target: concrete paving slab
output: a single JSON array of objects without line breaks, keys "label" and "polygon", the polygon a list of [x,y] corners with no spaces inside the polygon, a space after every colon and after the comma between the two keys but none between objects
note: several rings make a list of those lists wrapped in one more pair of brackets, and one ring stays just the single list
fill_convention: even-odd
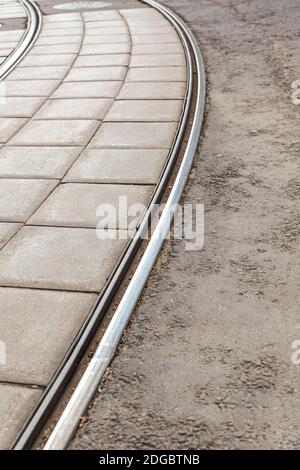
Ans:
[{"label": "concrete paving slab", "polygon": [[57,79],[61,80],[65,77],[69,70],[69,66],[42,66],[38,67],[18,67],[13,71],[9,75],[5,81],[26,80],[46,80]]},{"label": "concrete paving slab", "polygon": [[173,140],[176,129],[176,123],[103,123],[88,147],[93,148],[169,148]]},{"label": "concrete paving slab", "polygon": [[143,55],[142,54],[138,55],[132,55],[130,63],[130,67],[149,67],[180,66],[182,67],[186,65],[185,57],[184,54],[147,54]]},{"label": "concrete paving slab", "polygon": [[71,66],[76,58],[76,54],[49,54],[47,55],[40,55],[36,56],[32,55],[31,56],[27,55],[21,63],[22,67],[29,67],[52,66]]},{"label": "concrete paving slab", "polygon": [[[132,221],[138,217],[138,213],[135,213],[127,219],[126,215],[119,214],[119,205],[123,203],[129,208],[136,204],[140,204],[144,207],[146,206],[150,197],[151,187],[146,186],[99,184],[79,184],[67,183],[59,186],[28,221],[28,224],[33,225],[61,226],[66,227],[100,228],[117,229],[128,229],[130,223],[130,230],[134,229],[136,225],[132,226]],[[101,219],[101,215],[97,210],[102,205],[108,205],[112,207],[112,211],[106,216]]]},{"label": "concrete paving slab", "polygon": [[[81,29],[82,27],[82,20],[80,19],[76,20],[63,21],[59,22],[59,28],[63,28],[64,30],[77,28]],[[52,29],[56,29],[58,28],[58,24],[54,22],[47,23],[43,24],[43,25],[42,31],[44,32]]]},{"label": "concrete paving slab", "polygon": [[44,101],[44,97],[7,97],[4,103],[1,103],[0,110],[0,118],[9,117],[32,117],[33,115],[38,109]]},{"label": "concrete paving slab", "polygon": [[7,56],[12,52],[12,48],[8,48],[4,49],[5,48],[0,48],[0,56]]},{"label": "concrete paving slab", "polygon": [[186,67],[144,67],[136,68],[130,68],[126,77],[126,82],[163,82],[186,82]]},{"label": "concrete paving slab", "polygon": [[[2,223],[1,221],[0,226],[0,250],[8,240],[14,235],[21,225],[22,224],[14,223]],[[1,366],[0,368],[1,370]]]},{"label": "concrete paving slab", "polygon": [[54,188],[57,184],[57,180],[17,179],[1,179],[0,184],[0,221],[5,222],[24,222],[27,220]]},{"label": "concrete paving slab", "polygon": [[108,28],[110,29],[112,28],[123,27],[127,28],[125,21],[121,18],[115,20],[113,20],[99,21],[87,22],[85,25],[85,30],[88,31],[97,28],[97,30],[102,32],[103,31]]},{"label": "concrete paving slab", "polygon": [[35,46],[28,55],[29,56],[37,55],[52,54],[70,54],[68,53],[74,54],[72,53],[77,54],[79,50],[79,45],[76,43],[72,44],[48,45],[43,45]]},{"label": "concrete paving slab", "polygon": [[131,44],[129,43],[122,43],[120,44],[99,44],[85,45],[81,48],[80,52],[80,56],[90,55],[105,54],[126,54],[130,53],[131,49]]},{"label": "concrete paving slab", "polygon": [[61,36],[73,36],[82,35],[83,33],[83,27],[79,28],[66,29],[59,27],[55,29],[49,29],[51,30],[44,31],[41,33],[41,37]]},{"label": "concrete paving slab", "polygon": [[5,143],[25,124],[26,120],[25,118],[0,118],[0,143]]},{"label": "concrete paving slab", "polygon": [[13,96],[18,97],[27,96],[30,101],[30,97],[37,96],[47,97],[52,93],[59,84],[59,80],[30,80],[32,81],[24,80],[17,80],[13,81],[4,81],[5,85],[5,92],[7,97]]},{"label": "concrete paving slab", "polygon": [[41,121],[31,121],[20,131],[16,135],[9,143],[9,145],[26,146],[84,146],[88,143],[98,126],[98,122],[91,120],[45,120]]},{"label": "concrete paving slab", "polygon": [[70,169],[63,181],[70,182],[108,183],[149,184],[155,184],[158,180],[160,174],[168,152],[164,149],[107,149],[87,149],[79,158]]},{"label": "concrete paving slab", "polygon": [[132,26],[129,24],[131,35],[138,35],[143,34],[141,35],[154,34],[169,34],[174,32],[174,30],[172,26],[168,25],[157,26],[153,25],[145,26]]},{"label": "concrete paving slab", "polygon": [[8,48],[12,49],[19,43],[16,41],[12,41],[14,42],[0,42],[0,48],[1,52],[4,48]]},{"label": "concrete paving slab", "polygon": [[41,395],[41,390],[31,389],[31,388],[5,384],[0,384],[0,418],[1,422],[0,433],[0,449],[4,450],[9,448],[11,443],[35,404]]},{"label": "concrete paving slab", "polygon": [[82,15],[84,19],[85,22],[104,21],[117,20],[121,18],[123,18],[122,17],[118,11],[114,10],[111,10],[107,11],[103,11],[87,12],[83,12]]},{"label": "concrete paving slab", "polygon": [[48,45],[75,44],[80,45],[82,40],[82,35],[77,35],[73,36],[48,36],[46,37],[40,36],[37,40],[35,44],[37,46]]},{"label": "concrete paving slab", "polygon": [[[120,255],[126,241],[125,239],[119,239],[120,235],[126,238],[126,232],[120,234],[114,231],[74,228],[36,227],[25,226],[18,233],[0,252],[0,285],[7,286],[50,289],[93,292],[100,292]],[[107,239],[111,236],[115,239]],[[101,236],[106,238],[100,240]]]},{"label": "concrete paving slab", "polygon": [[[128,33],[128,29],[126,25],[124,23],[124,26],[112,27],[106,30],[110,33],[108,34],[124,34]],[[85,32],[85,37],[88,37],[97,36],[99,31],[96,29],[90,29],[86,31]],[[101,29],[102,34],[104,30],[105,29]]]},{"label": "concrete paving slab", "polygon": [[183,104],[181,100],[122,100],[120,101],[115,101],[103,121],[111,122],[113,121],[118,122],[170,122],[179,120]]},{"label": "concrete paving slab", "polygon": [[162,16],[158,17],[144,19],[140,18],[132,19],[134,18],[127,18],[127,21],[130,29],[137,27],[164,26],[170,26],[170,25],[169,21]]},{"label": "concrete paving slab", "polygon": [[87,46],[93,44],[130,44],[130,38],[129,34],[114,34],[102,33],[97,36],[88,36],[84,38],[83,42],[83,46]]},{"label": "concrete paving slab", "polygon": [[114,98],[118,94],[119,90],[122,85],[123,81],[117,81],[111,82],[107,81],[99,82],[66,82],[61,85],[52,96],[53,100],[55,98]]},{"label": "concrete paving slab", "polygon": [[102,33],[97,36],[91,36],[85,37],[83,42],[83,46],[95,44],[112,44],[117,43],[119,44],[124,43],[129,44],[130,42],[130,36],[127,34],[106,34]]},{"label": "concrete paving slab", "polygon": [[0,42],[3,42],[9,40],[14,40],[18,41],[22,36],[24,34],[24,30],[5,30],[7,31],[0,32]]},{"label": "concrete paving slab", "polygon": [[179,54],[183,53],[183,49],[181,44],[180,44],[178,39],[178,43],[164,43],[159,45],[159,47],[155,44],[138,44],[134,45],[132,49],[132,55],[147,54]]},{"label": "concrete paving slab", "polygon": [[48,119],[92,119],[101,120],[103,119],[112,103],[112,99],[81,99],[58,99],[48,100],[34,118],[35,120]]},{"label": "concrete paving slab", "polygon": [[29,179],[40,178],[59,179],[63,177],[67,171],[76,159],[82,150],[82,147],[5,147],[0,150],[0,178],[31,178]]},{"label": "concrete paving slab", "polygon": [[23,12],[19,12],[13,13],[13,16],[12,13],[1,13],[1,18],[2,20],[7,19],[11,19],[12,17],[15,18],[24,18],[26,15],[24,11]]},{"label": "concrete paving slab", "polygon": [[124,81],[128,68],[123,66],[116,67],[112,66],[110,67],[96,67],[76,68],[72,68],[67,76],[64,81],[66,82],[81,81]]},{"label": "concrete paving slab", "polygon": [[82,19],[80,13],[76,12],[74,13],[59,13],[51,15],[44,15],[43,20],[44,24],[63,22],[71,22]]},{"label": "concrete paving slab", "polygon": [[24,384],[28,383],[42,386],[46,386],[71,344],[73,340],[96,300],[97,296],[93,294],[48,291],[42,290],[6,288],[0,287],[1,340],[6,344],[6,364],[0,366],[0,381],[4,381]]},{"label": "concrete paving slab", "polygon": [[184,99],[186,92],[186,87],[185,83],[181,82],[137,82],[133,83],[129,82],[123,85],[118,95],[117,99],[132,100],[138,100],[145,99],[153,100]]},{"label": "concrete paving slab", "polygon": [[114,54],[110,55],[108,54],[106,55],[100,55],[80,56],[75,62],[73,67],[94,67],[96,66],[100,67],[107,66],[127,66],[129,63],[130,55],[126,54]]}]

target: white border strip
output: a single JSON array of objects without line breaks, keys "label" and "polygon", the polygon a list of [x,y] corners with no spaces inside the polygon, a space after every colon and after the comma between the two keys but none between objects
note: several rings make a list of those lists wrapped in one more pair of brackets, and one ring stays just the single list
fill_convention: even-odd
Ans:
[{"label": "white border strip", "polygon": [[183,159],[173,187],[161,217],[151,239],[126,291],[93,357],[44,447],[44,450],[61,450],[66,448],[78,425],[81,417],[84,413],[93,397],[106,370],[112,360],[124,331],[155,263],[173,221],[175,208],[179,202],[189,176],[198,144],[203,120],[205,104],[205,73],[202,55],[194,35],[180,18],[170,10],[163,6],[159,2],[150,0],[142,0],[147,4],[154,7],[170,19],[175,21],[185,33],[194,53],[198,79],[197,90],[197,97],[193,124]]},{"label": "white border strip", "polygon": [[0,81],[4,79],[16,66],[20,62],[30,49],[33,45],[39,34],[41,28],[42,22],[42,15],[38,7],[33,0],[18,0],[25,10],[27,14],[28,19],[28,23],[27,28],[18,45],[5,60],[0,66]]}]

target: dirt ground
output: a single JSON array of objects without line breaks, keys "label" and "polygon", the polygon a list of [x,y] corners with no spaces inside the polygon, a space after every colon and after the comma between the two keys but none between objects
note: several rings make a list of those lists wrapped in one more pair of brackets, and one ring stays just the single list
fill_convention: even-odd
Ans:
[{"label": "dirt ground", "polygon": [[201,251],[186,251],[184,240],[167,243],[138,308],[135,313],[105,382],[71,446],[76,449],[263,449],[300,447],[300,367],[292,362],[293,342],[300,339],[299,287],[300,195],[300,105],[293,104],[291,84],[300,78],[300,0],[166,0],[167,4],[180,14],[196,33],[205,56],[208,82],[208,103],[204,136],[183,202],[205,204],[205,248]]}]

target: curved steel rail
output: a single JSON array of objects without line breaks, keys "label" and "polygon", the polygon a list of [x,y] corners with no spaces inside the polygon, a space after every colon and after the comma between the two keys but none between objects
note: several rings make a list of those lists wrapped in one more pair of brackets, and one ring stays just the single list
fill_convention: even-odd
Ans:
[{"label": "curved steel rail", "polygon": [[0,81],[4,79],[17,65],[23,58],[27,53],[33,45],[39,34],[41,28],[42,20],[42,16],[39,7],[31,0],[18,0],[23,6],[27,13],[28,19],[28,23],[27,28],[25,32],[16,48],[14,49],[0,66]]},{"label": "curved steel rail", "polygon": [[[100,324],[143,239],[143,233],[147,228],[155,207],[159,203],[166,188],[176,161],[189,116],[191,106],[193,78],[192,61],[188,43],[194,43],[192,49],[198,52],[193,54],[198,62],[198,76],[202,78],[198,91],[197,108],[198,110],[193,132],[190,138],[190,147],[184,168],[181,165],[181,173],[185,173],[182,190],[178,187],[179,199],[190,170],[200,134],[204,109],[205,93],[205,74],[201,55],[196,42],[191,33],[177,16],[157,2],[144,0],[144,2],[158,9],[175,27],[182,41],[186,53],[188,74],[187,81],[188,85],[184,109],[168,158],[148,207],[138,228],[124,250],[117,264],[97,302],[82,327],[62,362],[35,408],[12,445],[12,449],[23,449],[30,448],[71,378],[90,341]],[[74,401],[73,396],[45,448],[45,449],[64,448],[77,424],[78,407],[74,416]],[[94,359],[85,373],[79,386],[81,390],[80,395],[84,389],[85,400],[81,403],[85,409],[101,378],[101,374],[94,378],[93,384],[89,385],[91,377],[90,371],[94,363]],[[137,278],[141,268],[140,264],[128,289],[137,291],[132,298],[134,306],[146,281],[142,278],[132,284],[133,280]],[[105,364],[109,363],[123,331],[122,326],[112,345],[103,348],[103,339],[99,346],[105,353]],[[119,317],[119,311],[128,292],[127,291],[114,317],[114,324]],[[72,425],[69,420],[69,411],[71,405]],[[152,268],[147,268],[148,274],[144,273],[146,280]],[[111,324],[104,336],[110,335]],[[62,423],[68,430],[67,434],[61,427]],[[159,251],[160,247],[153,260],[153,266]],[[152,246],[150,241],[147,250]],[[86,384],[82,389],[83,380]],[[62,433],[66,436],[61,439]],[[121,325],[126,325],[127,321]],[[65,419],[68,414],[67,422]],[[168,230],[170,225],[169,219]]]},{"label": "curved steel rail", "polygon": [[147,4],[157,9],[167,17],[186,37],[192,50],[196,66],[198,79],[197,88],[197,95],[194,119],[187,146],[175,182],[160,219],[141,260],[123,297],[97,349],[91,361],[46,444],[44,450],[53,450],[64,449],[67,445],[78,425],[80,418],[85,411],[96,391],[102,377],[113,357],[127,324],[145,285],[171,226],[175,214],[176,206],[179,202],[189,175],[198,144],[203,120],[205,103],[205,74],[202,56],[195,37],[182,20],[174,13],[156,1],[148,0],[142,0]]}]

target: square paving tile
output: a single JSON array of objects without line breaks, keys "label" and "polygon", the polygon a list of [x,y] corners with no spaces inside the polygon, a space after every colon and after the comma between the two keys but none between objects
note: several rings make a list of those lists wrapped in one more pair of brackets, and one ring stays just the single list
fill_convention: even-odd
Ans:
[{"label": "square paving tile", "polygon": [[90,148],[169,148],[173,140],[176,130],[177,125],[174,123],[103,123],[90,144]]},{"label": "square paving tile", "polygon": [[5,222],[25,222],[29,216],[30,216],[53,189],[56,185],[58,181],[52,180],[10,179],[0,179],[0,221]]},{"label": "square paving tile", "polygon": [[3,450],[8,449],[17,433],[25,421],[28,415],[41,395],[41,391],[14,385],[0,384],[0,418],[1,422],[0,433],[0,449]]},{"label": "square paving tile", "polygon": [[18,43],[17,41],[13,41],[3,42],[0,41],[0,48],[1,52],[4,48],[10,48],[11,50],[15,48]]},{"label": "square paving tile", "polygon": [[80,56],[75,62],[73,67],[93,67],[98,66],[96,67],[113,66],[128,66],[130,58],[129,54],[105,54],[101,55]]},{"label": "square paving tile", "polygon": [[34,119],[95,119],[99,120],[103,119],[112,102],[112,99],[55,99],[51,100],[48,100],[39,112],[35,115]]},{"label": "square paving tile", "polygon": [[80,48],[79,44],[73,43],[75,44],[71,44],[49,45],[42,45],[34,47],[28,55],[32,56],[34,55],[55,54],[76,54],[79,52]]},{"label": "square paving tile", "polygon": [[72,44],[76,44],[80,46],[81,44],[82,39],[82,35],[76,35],[74,36],[62,36],[44,37],[40,36],[37,40],[35,44],[36,46],[47,45],[51,45]]},{"label": "square paving tile", "polygon": [[65,13],[49,15],[44,16],[43,20],[46,24],[49,23],[65,22],[70,21],[72,22],[77,20],[81,20],[81,17],[80,13],[75,12],[77,13]]},{"label": "square paving tile", "polygon": [[14,223],[2,223],[1,221],[0,226],[0,250],[6,242],[12,237],[21,225],[22,224]]},{"label": "square paving tile", "polygon": [[83,29],[82,27],[78,27],[74,28],[66,29],[59,27],[60,28],[56,27],[58,28],[48,30],[46,31],[42,31],[41,36],[42,37],[61,36],[72,36],[83,35]]},{"label": "square paving tile", "polygon": [[129,122],[165,122],[178,121],[179,119],[182,108],[182,101],[178,100],[123,100],[119,101],[115,101],[109,111],[104,120],[104,121]]},{"label": "square paving tile", "polygon": [[164,149],[95,149],[89,149],[84,152],[70,169],[63,181],[76,182],[114,183],[153,184],[157,182],[167,155],[168,151]]},{"label": "square paving tile", "polygon": [[73,291],[100,292],[120,255],[125,243],[126,232],[120,234],[115,231],[75,228],[39,227],[25,226],[18,233],[0,252],[0,285],[5,286],[51,289]]},{"label": "square paving tile", "polygon": [[147,26],[143,25],[141,26],[137,25],[137,26],[129,24],[131,34],[133,35],[137,35],[158,34],[171,34],[175,31],[174,30],[172,26],[167,24],[161,25],[151,25]]},{"label": "square paving tile", "polygon": [[24,30],[8,30],[6,31],[2,31],[0,34],[0,42],[5,42],[13,40],[19,41],[19,40],[22,36],[24,34]]},{"label": "square paving tile", "polygon": [[25,123],[27,119],[21,118],[0,118],[0,143],[4,143],[8,141]]},{"label": "square paving tile", "polygon": [[168,26],[169,28],[170,24],[169,21],[162,16],[158,17],[157,15],[157,17],[147,18],[128,18],[127,21],[131,30],[136,27],[161,26]]},{"label": "square paving tile", "polygon": [[99,82],[66,82],[61,85],[52,96],[52,98],[114,98],[118,93],[123,83],[122,81],[117,81],[111,82],[107,81]]},{"label": "square paving tile", "polygon": [[[115,27],[107,28],[107,32],[110,34],[126,34],[128,31],[127,27],[125,25],[123,26],[119,26]],[[89,29],[85,31],[85,37],[89,37],[96,36],[98,35],[99,31],[98,29]],[[105,30],[106,29],[101,29],[102,34]]]},{"label": "square paving tile", "polygon": [[28,289],[5,288],[1,287],[0,293],[1,340],[6,343],[6,364],[0,366],[0,380],[25,384],[27,383],[46,386],[68,349],[96,300],[97,296],[93,294],[48,291]]},{"label": "square paving tile", "polygon": [[123,43],[130,44],[130,36],[127,34],[106,34],[108,33],[102,34],[102,33],[97,36],[91,36],[85,37],[83,42],[83,46],[95,44],[121,44]]},{"label": "square paving tile", "polygon": [[125,27],[126,29],[126,24],[124,20],[121,18],[117,18],[119,19],[111,20],[107,20],[104,22],[100,20],[100,21],[87,22],[85,25],[85,30],[88,31],[95,28],[99,31],[104,32],[107,28],[111,29],[112,28],[121,27]]},{"label": "square paving tile", "polygon": [[164,43],[159,45],[159,47],[155,44],[142,44],[134,45],[132,49],[132,54],[134,55],[145,54],[179,54],[183,53],[183,49],[182,45],[178,42],[179,43],[170,43],[172,44]]},{"label": "square paving tile", "polygon": [[57,79],[61,80],[65,77],[69,70],[69,67],[65,66],[43,66],[39,67],[18,67],[7,76],[7,81],[24,80],[40,80],[40,79],[44,80]]},{"label": "square paving tile", "polygon": [[8,56],[12,51],[12,49],[10,48],[4,49],[6,48],[0,48],[0,56]]},{"label": "square paving tile", "polygon": [[127,67],[122,66],[116,67],[112,66],[110,67],[97,67],[75,68],[71,69],[69,73],[65,79],[65,82],[83,81],[124,81],[127,71]]},{"label": "square paving tile", "polygon": [[80,52],[80,56],[90,55],[105,54],[126,54],[130,53],[131,49],[131,45],[126,43],[121,43],[123,44],[97,44],[87,45],[83,46]]},{"label": "square paving tile", "polygon": [[61,179],[83,149],[79,147],[5,147],[0,150],[0,178],[46,178]]},{"label": "square paving tile", "polygon": [[76,54],[50,54],[46,55],[39,55],[35,56],[35,55],[30,56],[28,55],[22,60],[21,65],[23,67],[29,67],[52,66],[70,66],[76,58]]},{"label": "square paving tile", "polygon": [[[67,183],[59,186],[55,192],[47,199],[30,219],[27,224],[37,225],[94,228],[123,229],[128,229],[134,218],[138,217],[138,213],[127,218],[127,212],[120,215],[119,210],[120,205],[125,204],[125,207],[131,208],[135,204],[141,204],[145,207],[147,205],[151,191],[151,187],[147,186],[96,184],[79,184]],[[105,217],[101,217],[97,210],[102,205],[108,205],[112,207],[112,211]],[[130,228],[135,229],[132,225]]]},{"label": "square paving tile", "polygon": [[118,11],[114,10],[111,10],[107,11],[97,11],[83,12],[82,15],[84,19],[85,22],[104,21],[117,20],[122,18],[122,17]]},{"label": "square paving tile", "polygon": [[[83,26],[82,20],[79,18],[80,19],[69,21],[63,21],[59,22],[59,28],[63,28],[65,30],[75,28],[80,28],[80,30]],[[43,24],[43,32],[52,29],[57,29],[58,25],[57,23],[51,22],[47,22]]]},{"label": "square paving tile", "polygon": [[44,97],[7,97],[4,103],[1,103],[0,108],[0,118],[7,117],[32,117],[33,115],[41,105],[44,101]]},{"label": "square paving tile", "polygon": [[59,80],[16,80],[14,81],[5,81],[5,90],[6,96],[20,97],[24,96],[29,97],[37,96],[46,97],[50,95],[55,89],[59,83]]},{"label": "square paving tile", "polygon": [[45,120],[41,121],[32,121],[25,126],[10,142],[10,145],[39,146],[84,146],[87,144],[97,128],[99,124],[97,121],[89,120]]},{"label": "square paving tile", "polygon": [[169,100],[167,99],[179,100],[184,98],[186,93],[186,84],[181,82],[142,82],[138,83],[128,82],[123,85],[117,98],[117,99],[130,100],[138,99],[139,100],[145,99],[154,100]]},{"label": "square paving tile", "polygon": [[130,68],[126,77],[126,82],[186,82],[186,67],[144,67],[138,68]]},{"label": "square paving tile", "polygon": [[130,65],[130,67],[155,67],[160,66],[158,67],[173,66],[182,66],[180,67],[186,66],[186,62],[184,54],[143,54],[145,55],[139,54],[141,55],[132,55]]}]

